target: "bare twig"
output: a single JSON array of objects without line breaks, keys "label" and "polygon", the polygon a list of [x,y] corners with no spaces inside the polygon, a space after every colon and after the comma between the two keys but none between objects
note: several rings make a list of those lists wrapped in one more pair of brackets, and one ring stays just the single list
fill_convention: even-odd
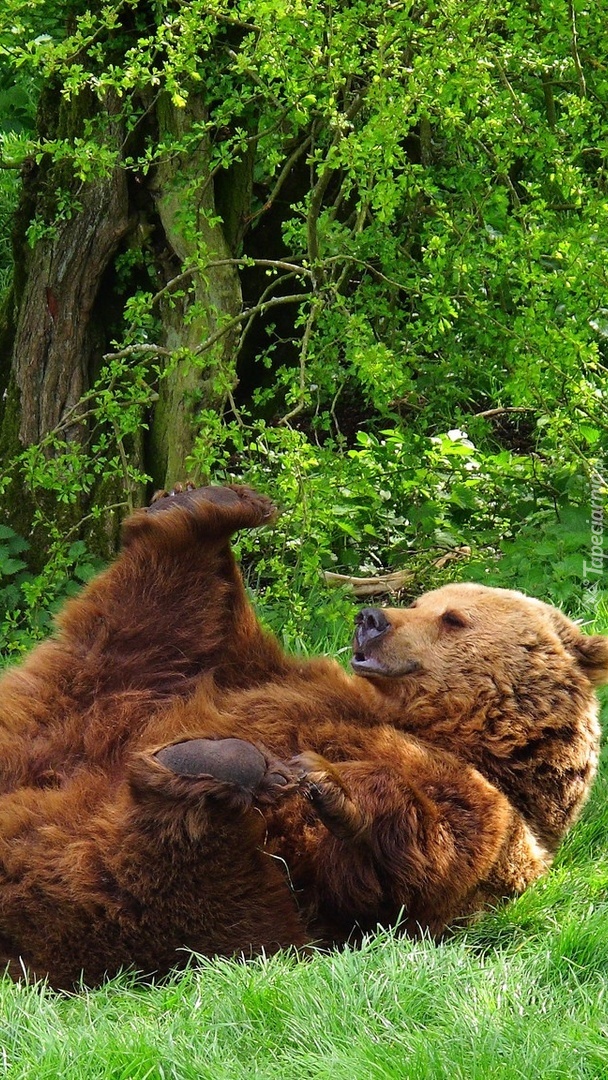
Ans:
[{"label": "bare twig", "polygon": [[[287,273],[278,278],[276,278],[270,282],[258,298],[258,304],[264,304],[280,284],[282,287],[288,281],[296,276],[293,272]],[[257,315],[257,311],[253,309],[243,327],[240,339],[239,348],[241,348],[249,333]]]},{"label": "bare twig", "polygon": [[114,353],[108,353],[103,355],[103,360],[106,361],[126,358],[143,354],[171,357],[173,350],[153,344],[133,344],[122,349]]},{"label": "bare twig", "polygon": [[325,261],[326,265],[341,261],[350,262],[363,267],[380,280],[402,291],[413,292],[410,286],[390,278],[384,274],[369,262],[347,254],[342,255],[330,256]]},{"label": "bare twig", "polygon": [[306,365],[311,335],[314,324],[318,315],[318,305],[313,302],[307,320],[300,350],[299,361],[300,372],[299,373],[299,399],[296,405],[286,414],[281,419],[279,423],[285,426],[297,415],[302,412],[305,406],[306,376]]},{"label": "bare twig", "polygon": [[554,130],[557,123],[557,115],[552,80],[548,72],[544,71],[541,76],[547,120],[550,128]]},{"label": "bare twig", "polygon": [[312,271],[298,263],[293,263],[281,260],[263,259],[256,259],[249,257],[243,258],[231,258],[214,261],[207,263],[202,269],[203,273],[206,269],[218,267],[225,265],[233,265],[242,266],[245,268],[252,266],[266,267],[272,269],[280,269],[290,271],[297,275],[312,278]]},{"label": "bare twig", "polygon": [[247,218],[247,225],[253,221],[260,215],[270,209],[278,196],[282,187],[295,163],[308,148],[311,144],[312,140],[312,134],[310,134],[292,153],[286,161],[268,198],[261,208]]},{"label": "bare twig", "polygon": [[[226,323],[211,335],[193,351],[195,355],[199,355],[213,346],[219,339],[246,320],[255,315],[260,314],[276,306],[291,303],[301,303],[306,298],[306,294],[298,293],[272,299],[259,303],[252,308],[246,309]],[[170,353],[169,349],[164,351]]]},{"label": "bare twig", "polygon": [[[92,520],[98,519],[98,514],[92,512],[84,516],[75,524],[66,531],[63,537],[64,540],[68,540],[70,537],[79,533],[83,525]],[[123,510],[128,509],[128,504],[124,501],[112,504],[103,506],[103,511],[105,515],[114,510]]]},{"label": "bare twig", "polygon": [[583,98],[587,96],[586,82],[582,66],[578,49],[578,36],[576,20],[576,14],[572,0],[568,0],[568,9],[571,25],[572,34],[571,41],[571,49],[579,85],[580,96]]},{"label": "bare twig", "polygon": [[473,414],[477,418],[489,418],[507,413],[518,413],[535,412],[537,408],[532,406],[527,407],[523,406],[519,407],[511,406],[513,407],[496,407]]},{"label": "bare twig", "polygon": [[122,438],[119,431],[117,422],[113,420],[112,425],[117,446],[121,462],[128,509],[129,513],[132,513],[134,508],[133,495],[128,462]]},{"label": "bare twig", "polygon": [[520,102],[510,82],[504,69],[498,60],[495,58],[494,63],[500,79],[515,107],[515,115],[519,124],[523,124],[523,122],[519,112],[520,108]]}]

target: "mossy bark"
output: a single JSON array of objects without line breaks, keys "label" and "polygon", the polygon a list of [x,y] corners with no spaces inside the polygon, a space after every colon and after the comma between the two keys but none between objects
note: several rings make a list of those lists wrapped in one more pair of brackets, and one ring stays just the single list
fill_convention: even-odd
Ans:
[{"label": "mossy bark", "polygon": [[[214,187],[210,174],[209,145],[203,138],[194,152],[176,155],[158,168],[151,191],[171,258],[164,258],[165,266],[179,268],[178,272],[192,268],[179,290],[169,291],[161,304],[164,344],[174,355],[170,372],[161,382],[150,433],[150,466],[155,482],[161,487],[169,486],[185,475],[187,460],[194,442],[196,413],[201,408],[223,410],[227,392],[235,383],[235,354],[239,331],[227,332],[211,349],[199,352],[200,346],[216,331],[221,320],[235,316],[241,309],[242,300],[238,270],[230,261],[232,253],[218,220],[214,199]],[[192,124],[205,119],[204,108],[194,99],[187,109],[175,107],[166,97],[158,104],[159,135],[179,139]]]},{"label": "mossy bark", "polygon": [[[87,510],[85,497],[77,504],[58,501],[57,496],[24,482],[22,473],[11,465],[24,448],[38,444],[54,431],[68,443],[84,444],[88,435],[86,424],[77,423],[78,403],[90,387],[99,363],[104,340],[96,320],[101,287],[112,259],[130,224],[126,179],[119,162],[107,175],[95,177],[86,183],[45,157],[37,166],[30,165],[25,173],[14,235],[15,274],[12,305],[5,313],[1,334],[4,405],[0,419],[0,468],[11,479],[3,498],[5,515],[13,526],[30,540],[33,564],[40,567],[45,561],[44,530],[31,530],[36,511],[58,519],[66,531],[75,529]],[[67,103],[49,88],[42,96],[39,114],[39,133],[46,138],[79,136],[91,106],[88,94]],[[107,114],[107,129],[112,131],[117,148],[124,136],[110,103]],[[104,555],[116,544],[116,526],[99,547]],[[32,245],[27,234],[34,221],[39,235]]]}]

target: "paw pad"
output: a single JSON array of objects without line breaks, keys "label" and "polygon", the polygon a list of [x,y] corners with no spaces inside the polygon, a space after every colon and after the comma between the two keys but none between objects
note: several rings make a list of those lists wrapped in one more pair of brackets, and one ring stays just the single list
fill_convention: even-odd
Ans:
[{"label": "paw pad", "polygon": [[252,792],[258,787],[265,775],[267,767],[264,755],[252,744],[241,739],[229,738],[216,740],[208,739],[194,739],[174,744],[157,752],[155,756],[158,762],[178,775],[192,777],[209,777],[222,782],[232,783]]}]

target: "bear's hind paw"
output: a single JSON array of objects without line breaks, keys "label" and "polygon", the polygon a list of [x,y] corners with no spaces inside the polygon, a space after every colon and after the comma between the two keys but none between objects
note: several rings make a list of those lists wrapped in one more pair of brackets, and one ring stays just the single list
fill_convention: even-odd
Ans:
[{"label": "bear's hind paw", "polygon": [[125,522],[123,528],[123,539],[126,546],[140,539],[171,546],[194,542],[223,541],[241,529],[258,527],[272,523],[279,513],[270,498],[242,485],[194,487],[191,482],[176,485],[170,492],[163,490],[156,492],[150,506],[136,510]]},{"label": "bear's hind paw", "polygon": [[211,739],[201,738],[185,740],[162,748],[152,755],[156,784],[156,789],[164,774],[172,790],[177,785],[193,795],[210,796],[214,801],[223,800],[244,807],[253,804],[262,806],[271,804],[297,790],[296,776],[289,767],[272,756],[265,748],[237,738]]}]

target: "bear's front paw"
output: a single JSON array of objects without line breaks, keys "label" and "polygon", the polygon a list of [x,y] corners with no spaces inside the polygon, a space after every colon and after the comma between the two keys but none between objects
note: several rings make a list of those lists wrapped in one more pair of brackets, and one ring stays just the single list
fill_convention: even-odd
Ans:
[{"label": "bear's front paw", "polygon": [[369,833],[369,819],[354,801],[346,783],[340,772],[340,767],[334,765],[315,752],[307,751],[290,760],[290,766],[297,773],[300,793],[312,804],[318,817],[332,834],[341,839],[352,841],[365,840]]},{"label": "bear's front paw", "polygon": [[156,762],[183,780],[203,781],[205,794],[217,799],[226,798],[246,804],[268,805],[297,790],[296,776],[288,766],[272,756],[265,748],[237,738],[220,739],[191,739],[162,748],[153,755]]}]

